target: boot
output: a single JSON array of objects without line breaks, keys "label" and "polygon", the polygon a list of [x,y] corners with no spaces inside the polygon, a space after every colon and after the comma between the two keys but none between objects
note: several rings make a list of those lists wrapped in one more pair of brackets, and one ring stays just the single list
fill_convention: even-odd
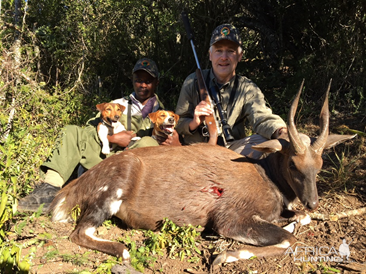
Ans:
[{"label": "boot", "polygon": [[42,213],[46,213],[57,192],[61,189],[60,187],[56,187],[47,183],[43,182],[37,186],[36,187],[30,194],[23,198],[19,200],[18,207],[18,211],[22,212],[27,211],[32,212],[36,212],[41,205],[44,204],[42,211]]}]

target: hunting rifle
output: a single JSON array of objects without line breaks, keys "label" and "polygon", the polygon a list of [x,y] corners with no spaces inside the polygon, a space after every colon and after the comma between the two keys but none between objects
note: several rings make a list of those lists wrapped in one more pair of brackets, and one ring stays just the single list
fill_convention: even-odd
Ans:
[{"label": "hunting rifle", "polygon": [[[202,130],[203,136],[209,136],[208,144],[216,145],[218,137],[223,132],[223,137],[224,145],[227,146],[229,142],[235,141],[231,133],[231,126],[227,123],[226,114],[222,108],[221,101],[217,91],[214,86],[211,90],[211,93],[215,101],[215,105],[214,105],[212,101],[205,82],[203,76],[202,70],[199,62],[193,41],[193,33],[191,29],[189,19],[187,13],[183,11],[181,15],[183,23],[184,24],[188,39],[190,42],[197,66],[196,73],[197,81],[201,100],[204,100],[210,106],[213,111],[211,115],[205,117],[205,126]],[[216,118],[214,106],[216,107],[220,117],[220,121]]]}]

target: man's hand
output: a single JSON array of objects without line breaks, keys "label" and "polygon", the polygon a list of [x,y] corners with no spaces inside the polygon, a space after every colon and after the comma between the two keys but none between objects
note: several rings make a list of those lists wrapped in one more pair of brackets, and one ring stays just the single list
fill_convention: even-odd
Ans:
[{"label": "man's hand", "polygon": [[168,146],[172,145],[177,146],[181,146],[181,144],[179,140],[179,135],[176,130],[174,130],[172,135],[167,135],[167,137],[165,138],[161,136],[157,136],[156,139],[159,144],[160,145],[164,145]]},{"label": "man's hand", "polygon": [[189,127],[191,131],[194,131],[203,121],[204,117],[213,114],[213,112],[209,104],[205,101],[201,101],[196,107],[194,112],[194,116],[192,121],[190,122]]},{"label": "man's hand", "polygon": [[108,135],[108,139],[110,143],[112,143],[116,144],[121,147],[127,147],[132,138],[136,136],[136,135],[137,134],[132,131],[123,131],[112,135]]},{"label": "man's hand", "polygon": [[278,139],[280,137],[286,136],[287,134],[287,128],[283,127],[278,129],[273,133],[274,134],[270,137],[273,139]]}]

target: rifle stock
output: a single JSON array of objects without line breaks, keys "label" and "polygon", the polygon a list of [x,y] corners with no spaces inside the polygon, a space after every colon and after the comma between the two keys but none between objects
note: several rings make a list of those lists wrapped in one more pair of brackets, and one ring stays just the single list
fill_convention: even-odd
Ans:
[{"label": "rifle stock", "polygon": [[212,103],[205,83],[203,77],[201,70],[197,68],[196,71],[197,82],[198,84],[201,100],[205,101],[210,106],[213,111],[213,114],[204,117],[205,122],[207,129],[209,133],[209,139],[208,143],[212,145],[216,145],[217,143],[218,135],[219,135],[217,122],[216,118],[214,114],[214,108]]}]

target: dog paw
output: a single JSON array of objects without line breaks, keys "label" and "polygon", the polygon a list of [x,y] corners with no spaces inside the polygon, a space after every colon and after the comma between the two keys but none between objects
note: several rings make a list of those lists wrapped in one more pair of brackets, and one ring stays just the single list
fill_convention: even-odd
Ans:
[{"label": "dog paw", "polygon": [[106,155],[110,154],[110,150],[109,147],[103,147],[102,149],[102,153]]}]

